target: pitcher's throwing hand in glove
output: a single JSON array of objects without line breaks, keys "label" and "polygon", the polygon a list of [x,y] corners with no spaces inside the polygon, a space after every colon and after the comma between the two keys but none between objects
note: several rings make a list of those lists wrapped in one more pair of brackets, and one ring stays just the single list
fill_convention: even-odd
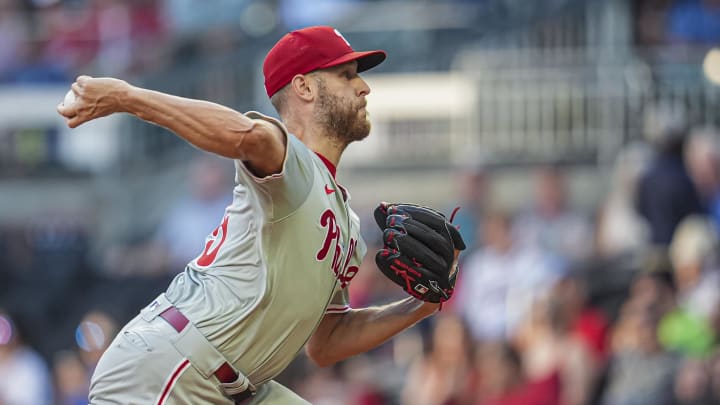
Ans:
[{"label": "pitcher's throwing hand in glove", "polygon": [[383,232],[384,247],[376,253],[376,263],[382,272],[391,280],[400,286],[409,294],[425,302],[440,303],[447,301],[452,295],[457,275],[457,260],[459,252],[467,248],[456,227],[441,213],[428,207],[412,204],[381,203],[374,211],[375,220]]}]

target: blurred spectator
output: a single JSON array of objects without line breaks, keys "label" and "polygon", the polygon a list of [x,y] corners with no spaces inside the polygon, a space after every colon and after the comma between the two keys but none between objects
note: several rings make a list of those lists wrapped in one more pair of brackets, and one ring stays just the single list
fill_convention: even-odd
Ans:
[{"label": "blurred spectator", "polygon": [[710,396],[712,404],[716,404],[720,403],[720,351],[716,351],[708,360],[709,384]]},{"label": "blurred spectator", "polygon": [[710,391],[708,363],[705,359],[685,358],[678,372],[674,385],[675,405],[711,405],[715,403],[711,397]]},{"label": "blurred spectator", "polygon": [[302,381],[298,388],[298,393],[306,400],[314,404],[323,405],[330,405],[345,402],[348,398],[348,387],[343,374],[339,366],[317,369],[313,368]]},{"label": "blurred spectator", "polygon": [[534,246],[517,243],[513,238],[510,214],[502,212],[487,213],[483,223],[484,246],[467,257],[458,281],[457,294],[454,305],[466,321],[475,339],[482,341],[504,340],[512,336],[520,321],[526,317],[535,297],[549,290],[558,277],[560,273],[548,256]]},{"label": "blurred spectator", "polygon": [[453,315],[443,315],[437,318],[434,328],[429,351],[411,365],[403,388],[402,403],[409,405],[452,405],[467,404],[472,398],[473,379],[471,350],[473,346],[473,342],[461,319]]},{"label": "blurred spectator", "polygon": [[548,253],[568,261],[577,261],[589,257],[593,250],[593,237],[591,223],[584,217],[570,208],[567,193],[565,176],[559,167],[545,166],[536,169],[533,175],[534,181],[533,191],[534,195],[533,205],[519,215],[513,230],[519,241],[532,247],[541,249]]},{"label": "blurred spectator", "polygon": [[604,359],[596,357],[585,339],[573,330],[575,319],[570,308],[569,296],[560,298],[568,287],[554,289],[549,295],[538,300],[516,337],[522,356],[526,375],[532,380],[541,380],[550,378],[555,375],[560,379],[560,405],[581,405],[589,403],[597,378],[604,367]]},{"label": "blurred spectator", "polygon": [[458,175],[458,189],[459,199],[455,202],[453,202],[454,206],[449,208],[448,212],[451,212],[456,206],[460,207],[455,216],[453,222],[459,229],[468,248],[468,252],[478,248],[482,243],[482,219],[490,199],[489,193],[491,184],[490,174],[482,163],[476,163],[460,168]]},{"label": "blurred spectator", "polygon": [[659,263],[655,269],[648,268],[637,276],[631,287],[629,296],[623,305],[620,316],[613,330],[612,344],[613,352],[621,351],[628,347],[636,346],[637,333],[635,324],[640,317],[632,315],[652,307],[660,318],[657,332],[660,343],[666,350],[677,351],[684,354],[699,355],[706,354],[712,347],[714,340],[714,333],[709,322],[688,312],[677,304],[677,289],[674,277],[669,264]]},{"label": "blurred spectator", "polygon": [[648,306],[633,302],[630,306],[626,306],[619,321],[625,328],[625,338],[621,341],[616,338],[615,343],[622,343],[615,346],[613,356],[610,367],[607,386],[602,403],[608,405],[671,405],[673,401],[673,383],[680,360],[679,356],[663,349],[657,337],[657,329],[660,316],[658,309],[653,306]]},{"label": "blurred spectator", "polygon": [[86,313],[82,318],[75,331],[76,350],[59,352],[55,355],[53,368],[56,385],[56,393],[58,405],[82,405],[87,404],[88,390],[91,377],[102,354],[114,338],[118,330],[117,322],[108,314],[102,311],[94,309]]},{"label": "blurred spectator", "polygon": [[99,310],[92,310],[84,315],[76,330],[75,339],[79,349],[80,357],[87,371],[88,377],[91,376],[102,354],[114,338],[118,331],[117,322],[111,315]]},{"label": "blurred spectator", "polygon": [[97,20],[97,30],[98,52],[96,58],[96,68],[109,76],[116,76],[125,72],[131,64],[132,52],[132,25],[130,8],[125,0],[95,0],[90,3]]},{"label": "blurred spectator", "polygon": [[393,359],[388,353],[378,354],[377,349],[372,353],[366,353],[343,362],[341,366],[348,388],[344,393],[343,403],[351,405],[385,405],[391,402],[391,397],[396,397],[402,382],[402,371],[393,365]]},{"label": "blurred spectator", "polygon": [[716,228],[720,228],[720,145],[718,145],[718,138],[720,135],[715,128],[706,127],[704,128],[696,128],[690,133],[685,152],[685,161],[688,168],[689,174],[699,193],[706,208],[714,223]]},{"label": "blurred spectator", "polygon": [[605,366],[609,353],[609,320],[606,314],[589,303],[587,287],[586,283],[578,276],[567,276],[560,280],[551,291],[550,296],[556,303],[560,319],[564,318],[568,321],[569,333],[583,345],[590,355],[598,370]]},{"label": "blurred spectator", "polygon": [[0,309],[0,405],[39,405],[52,403],[52,383],[47,365],[35,351],[23,342],[21,332],[14,321],[7,313]]},{"label": "blurred spectator", "polygon": [[676,287],[673,275],[669,263],[664,262],[656,263],[646,264],[634,280],[631,286],[629,296],[627,300],[628,305],[637,303],[640,307],[646,307],[654,306],[657,310],[661,317],[676,309]]},{"label": "blurred spectator", "polygon": [[639,252],[649,243],[649,232],[647,224],[634,208],[633,203],[636,198],[637,182],[649,159],[649,151],[641,145],[632,145],[622,149],[615,162],[613,175],[608,193],[600,205],[596,233],[596,242],[597,254],[604,258],[616,258]]},{"label": "blurred spectator", "polygon": [[326,368],[308,367],[304,370],[304,377],[295,388],[302,397],[310,403],[320,405],[346,404],[351,405],[384,405],[392,403],[382,387],[383,379],[388,379],[387,384],[394,384],[396,390],[400,382],[388,377],[400,375],[400,371],[392,367],[387,356],[372,356],[365,353],[351,358],[345,361]]},{"label": "blurred spectator", "polygon": [[77,352],[73,351],[63,351],[55,354],[53,370],[54,374],[56,391],[55,393],[57,405],[86,405],[88,398],[88,389],[90,382],[89,376]]},{"label": "blurred spectator", "polygon": [[43,54],[46,45],[46,41],[34,40],[28,40],[23,48],[19,59],[20,63],[15,70],[9,73],[8,77],[8,81],[15,84],[53,84],[68,83],[71,77],[69,71],[56,61],[45,57]]},{"label": "blurred spectator", "polygon": [[687,217],[678,227],[670,246],[670,256],[675,272],[675,278],[677,283],[679,304],[693,314],[708,320],[714,319],[720,307],[720,273],[717,267],[717,259],[718,237],[715,229],[706,217]]},{"label": "blurred spectator", "polygon": [[22,11],[20,0],[0,0],[0,38],[2,38],[2,46],[0,46],[0,81],[6,80],[6,75],[15,70],[22,59],[23,52],[29,29],[27,21],[27,16]]},{"label": "blurred spectator", "polygon": [[92,2],[98,21],[98,37],[99,47],[95,65],[98,70],[108,75],[122,75],[128,72],[146,72],[155,69],[158,65],[163,63],[163,59],[166,55],[163,44],[166,28],[161,16],[159,0],[101,0]]},{"label": "blurred spectator", "polygon": [[708,354],[715,342],[716,329],[720,312],[720,275],[714,261],[718,238],[709,221],[701,217],[688,217],[678,227],[670,247],[670,255],[675,273],[678,309],[665,316],[661,324],[660,335],[664,346],[684,353],[697,355]]},{"label": "blurred spectator", "polygon": [[232,196],[227,194],[227,186],[232,180],[232,167],[229,161],[207,156],[203,156],[192,162],[189,169],[187,189],[189,193],[185,195],[170,207],[164,220],[160,225],[157,240],[161,246],[166,249],[168,262],[167,268],[172,272],[180,272],[188,262],[200,254],[205,246],[205,238],[221,223],[226,207],[231,204]]},{"label": "blurred spectator", "polygon": [[672,42],[712,45],[717,44],[720,40],[720,1],[716,0],[678,0],[671,8],[668,20],[668,37]]},{"label": "blurred spectator", "polygon": [[540,380],[530,380],[525,375],[521,357],[519,353],[510,345],[506,343],[483,344],[475,358],[480,377],[476,405],[556,405],[560,403],[559,388],[559,380],[556,373]]},{"label": "blurred spectator", "polygon": [[170,64],[173,48],[173,43],[168,31],[168,24],[163,17],[163,0],[132,0],[130,11],[132,48],[130,72],[134,74],[144,74],[148,72],[155,72],[165,68]]},{"label": "blurred spectator", "polygon": [[636,41],[642,45],[658,45],[667,42],[667,30],[669,9],[676,0],[635,0],[635,19],[636,25],[635,27]]},{"label": "blurred spectator", "polygon": [[677,105],[663,103],[650,107],[644,117],[645,122],[644,129],[646,138],[654,148],[656,153],[648,169],[642,176],[639,183],[636,204],[637,211],[649,222],[651,243],[664,248],[669,244],[676,227],[686,216],[703,212],[702,204],[695,188],[687,172],[683,159],[683,154],[687,124],[687,117],[684,109]]},{"label": "blurred spectator", "polygon": [[52,1],[35,10],[35,22],[40,35],[46,42],[43,48],[42,60],[50,61],[55,66],[66,71],[78,72],[87,68],[95,59],[99,50],[98,35],[98,20],[97,15],[90,3],[75,3]]}]

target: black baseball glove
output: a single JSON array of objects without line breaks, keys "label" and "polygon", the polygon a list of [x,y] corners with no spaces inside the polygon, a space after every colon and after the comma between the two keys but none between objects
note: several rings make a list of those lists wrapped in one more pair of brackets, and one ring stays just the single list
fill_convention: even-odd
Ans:
[{"label": "black baseball glove", "polygon": [[377,252],[375,259],[380,270],[391,280],[400,286],[409,294],[423,301],[438,303],[446,302],[452,295],[457,274],[457,257],[460,251],[466,248],[464,241],[455,226],[441,213],[428,207],[412,204],[381,203],[374,211],[375,220],[383,232],[384,247]]}]

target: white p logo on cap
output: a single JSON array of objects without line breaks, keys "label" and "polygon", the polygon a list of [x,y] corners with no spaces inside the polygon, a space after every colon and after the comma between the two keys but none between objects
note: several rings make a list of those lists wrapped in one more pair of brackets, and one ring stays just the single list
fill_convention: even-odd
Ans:
[{"label": "white p logo on cap", "polygon": [[343,35],[336,29],[334,29],[334,33],[339,37],[350,47],[352,46],[350,44]]}]

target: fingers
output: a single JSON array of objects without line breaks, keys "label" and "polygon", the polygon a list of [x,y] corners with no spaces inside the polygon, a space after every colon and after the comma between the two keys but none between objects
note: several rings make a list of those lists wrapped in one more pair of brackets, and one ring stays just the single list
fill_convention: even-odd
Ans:
[{"label": "fingers", "polygon": [[63,103],[59,103],[56,109],[56,110],[59,114],[68,119],[73,117],[76,116],[76,109],[74,105],[66,105]]},{"label": "fingers", "polygon": [[66,119],[66,124],[71,128],[75,128],[84,123],[87,119],[80,118],[78,113],[81,105],[81,99],[84,92],[84,87],[88,80],[92,79],[92,76],[82,75],[77,77],[75,82],[71,84],[71,90],[76,94],[76,99],[74,103],[67,105],[60,103],[55,110]]},{"label": "fingers", "polygon": [[387,208],[389,204],[382,201],[376,208],[373,213],[374,218],[377,224],[380,229],[385,229],[386,225],[387,212]]},{"label": "fingers", "polygon": [[449,263],[452,259],[452,255],[453,247],[448,240],[428,226],[405,215],[393,214],[387,216],[386,223],[386,227],[395,229],[416,239],[442,257]]},{"label": "fingers", "polygon": [[407,217],[402,215],[393,214],[386,217],[385,226],[384,228],[392,227],[400,230],[405,231],[404,224],[404,220],[408,218]]},{"label": "fingers", "polygon": [[396,258],[400,256],[400,252],[398,250],[392,249],[384,248],[379,250],[376,254],[376,261],[383,260],[390,260]]},{"label": "fingers", "polygon": [[449,275],[450,279],[454,278],[459,270],[458,262],[460,251],[461,250],[455,249],[453,261],[451,265],[451,269]]},{"label": "fingers", "polygon": [[74,116],[66,121],[69,128],[76,128],[88,120],[82,118],[78,116]]},{"label": "fingers", "polygon": [[67,124],[69,128],[76,128],[88,120],[81,117],[75,113],[75,107],[71,106],[66,106],[62,103],[57,106],[57,112],[64,117]]},{"label": "fingers", "polygon": [[71,119],[77,117],[77,102],[67,105],[63,103],[58,104],[56,110],[62,117],[66,118],[66,122]]},{"label": "fingers", "polygon": [[417,260],[418,266],[424,266],[437,271],[448,268],[449,262],[418,240],[393,228],[387,228],[383,233],[384,247],[398,250],[411,259]]},{"label": "fingers", "polygon": [[85,75],[82,75],[77,77],[75,82],[71,85],[72,90],[74,91],[76,95],[78,95],[82,94],[83,90],[87,83],[93,77]]}]

